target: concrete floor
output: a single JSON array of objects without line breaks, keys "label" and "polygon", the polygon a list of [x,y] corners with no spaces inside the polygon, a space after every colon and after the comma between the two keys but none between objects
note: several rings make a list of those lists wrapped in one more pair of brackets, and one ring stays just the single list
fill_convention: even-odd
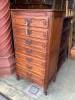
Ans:
[{"label": "concrete floor", "polygon": [[[75,100],[75,60],[69,60],[71,59],[67,60],[66,61],[61,68],[57,76],[56,82],[55,83],[53,82],[49,85],[48,94],[47,96],[43,95],[39,98],[36,100]],[[8,96],[12,98],[12,100],[35,100],[25,94],[24,91],[26,87],[31,83],[25,80],[16,81],[18,80],[16,80],[15,75],[11,76],[9,78],[1,79],[0,80],[0,92],[1,92]]]}]

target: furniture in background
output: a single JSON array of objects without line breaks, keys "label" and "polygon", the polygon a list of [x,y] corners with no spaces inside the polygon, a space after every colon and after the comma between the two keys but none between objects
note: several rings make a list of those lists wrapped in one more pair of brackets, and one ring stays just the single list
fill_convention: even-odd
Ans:
[{"label": "furniture in background", "polygon": [[9,0],[2,0],[0,3],[0,78],[2,76],[11,75],[9,74],[13,73],[14,69],[15,66],[13,65],[15,64],[13,50],[12,44],[11,33],[12,35],[11,30],[11,25],[10,12],[9,8],[10,9],[9,7],[11,5],[9,4]]},{"label": "furniture in background", "polygon": [[75,48],[73,44],[74,44],[75,35],[74,37],[75,29],[75,23],[74,25],[75,21],[75,0],[66,0],[66,16],[68,17],[72,17],[71,22],[70,32],[69,36],[69,40],[68,53],[68,58],[71,58],[69,57],[74,58],[75,58]]},{"label": "furniture in background", "polygon": [[71,21],[72,17],[64,17],[63,25],[62,34],[61,32],[61,37],[60,50],[58,64],[58,71],[59,69],[64,62],[65,62],[66,58],[68,58],[69,50],[69,39],[71,26]]},{"label": "furniture in background", "polygon": [[70,46],[70,57],[75,59],[75,18],[73,18],[72,21],[72,30],[71,28],[72,32],[71,30],[72,33],[70,37],[70,43],[71,41]]},{"label": "furniture in background", "polygon": [[66,16],[68,16],[66,17],[73,16],[75,15],[75,0],[66,0]]},{"label": "furniture in background", "polygon": [[12,22],[14,38],[15,49],[16,65],[16,74],[18,78],[26,78],[30,80],[35,83],[39,84],[39,85],[44,87],[44,93],[47,94],[47,89],[50,81],[54,79],[55,79],[57,71],[57,67],[59,51],[61,35],[62,28],[63,22],[63,11],[58,11],[47,9],[12,9],[11,12]]},{"label": "furniture in background", "polygon": [[50,9],[65,10],[66,6],[65,3],[66,5],[66,0],[10,0],[13,8],[14,7],[17,6],[15,7],[19,8],[17,7],[22,8],[25,6],[26,10],[27,9],[31,8],[29,9],[36,9],[34,8],[38,9],[36,8],[40,9],[44,8],[45,10],[45,8]]}]

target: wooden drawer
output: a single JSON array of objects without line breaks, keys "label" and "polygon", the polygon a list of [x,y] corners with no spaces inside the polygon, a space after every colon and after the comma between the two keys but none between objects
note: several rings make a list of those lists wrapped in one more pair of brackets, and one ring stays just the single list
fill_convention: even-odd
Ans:
[{"label": "wooden drawer", "polygon": [[48,28],[48,17],[43,17],[45,16],[41,17],[34,17],[30,15],[31,16],[19,15],[21,14],[12,16],[12,23],[15,25],[22,25],[30,27],[33,27],[31,26],[35,27]]},{"label": "wooden drawer", "polygon": [[[27,47],[25,48],[31,48],[36,51],[42,53],[47,53],[46,49],[37,47],[31,46],[27,46],[15,43],[15,48],[19,48],[23,49],[23,48]],[[24,50],[22,50],[22,51],[23,51]]]},{"label": "wooden drawer", "polygon": [[26,63],[18,62],[17,64],[16,62],[17,69],[23,70],[26,71],[37,74],[38,76],[43,77],[44,77],[45,73],[45,69],[39,67],[35,65],[28,64]]},{"label": "wooden drawer", "polygon": [[28,71],[36,74],[42,76],[40,77],[44,77],[45,73],[45,69],[41,67],[41,68],[36,65],[33,65],[25,63],[19,62],[20,63],[16,63],[16,65],[20,64],[21,65],[16,68],[20,69],[19,68],[23,70],[27,70]]},{"label": "wooden drawer", "polygon": [[39,51],[45,52],[46,54],[47,45],[47,41],[43,41],[39,39],[34,38],[36,39],[33,38],[27,37],[24,39],[23,39],[19,37],[15,37],[15,47],[32,47],[38,50]]},{"label": "wooden drawer", "polygon": [[28,37],[26,36],[35,38],[44,39],[45,40],[46,39],[47,41],[48,37],[48,29],[37,28],[33,27],[26,28],[25,26],[15,25],[14,28],[14,32],[15,36],[20,36],[21,38]]},{"label": "wooden drawer", "polygon": [[[35,66],[41,69],[45,69],[46,64],[42,63],[41,65],[38,63],[31,62],[30,65],[33,66]],[[26,61],[23,57],[22,59],[19,55],[19,57],[16,57],[16,63],[24,64],[28,64],[30,63],[26,62]]]},{"label": "wooden drawer", "polygon": [[32,11],[32,8],[31,10],[29,9],[12,9],[11,12],[12,17],[18,16],[18,18],[23,18],[28,17],[32,18],[33,17],[37,18],[37,17],[41,19],[47,18],[48,16],[48,15],[52,15],[52,12],[49,13],[51,14],[48,14],[47,10],[41,11],[43,10],[36,11]]},{"label": "wooden drawer", "polygon": [[45,60],[46,60],[47,54],[45,53],[39,52],[35,50],[32,48],[28,48],[24,47],[26,48],[16,48],[15,51],[17,55],[19,52],[25,54],[25,55],[29,55],[35,57]]},{"label": "wooden drawer", "polygon": [[[22,54],[23,53],[16,53],[16,62],[20,62],[25,63],[25,62],[31,64],[33,64],[45,67],[46,65],[46,60],[36,58],[36,57],[31,56]],[[38,62],[38,63],[37,64],[37,62]]]},{"label": "wooden drawer", "polygon": [[[52,10],[50,9],[15,9],[13,10],[12,11],[12,22],[14,33],[14,38],[15,48],[17,48],[15,52],[16,58],[16,67],[17,75],[21,76],[22,77],[26,78],[44,87],[44,92],[47,96],[47,89],[50,81],[54,79],[57,72],[57,65],[59,52],[60,40],[62,28],[63,20],[63,14],[64,12]],[[43,54],[46,54],[46,59],[44,59]],[[28,54],[33,52],[31,51],[34,50],[33,53],[34,54]],[[19,51],[18,48],[21,48]],[[28,48],[27,50],[24,48]]]},{"label": "wooden drawer", "polygon": [[38,75],[34,73],[32,73],[28,71],[22,70],[17,68],[16,70],[17,74],[18,75],[22,78],[25,78],[32,81],[33,82],[34,82],[42,86],[44,85],[44,81],[43,77],[41,77]]}]

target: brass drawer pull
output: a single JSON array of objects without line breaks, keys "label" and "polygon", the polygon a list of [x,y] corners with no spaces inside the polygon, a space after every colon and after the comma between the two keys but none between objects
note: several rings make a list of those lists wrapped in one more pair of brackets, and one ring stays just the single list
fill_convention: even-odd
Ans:
[{"label": "brass drawer pull", "polygon": [[27,49],[26,52],[28,54],[32,54],[32,49]]},{"label": "brass drawer pull", "polygon": [[31,58],[27,58],[25,59],[29,62],[32,62],[33,59]]},{"label": "brass drawer pull", "polygon": [[31,45],[32,44],[32,40],[27,39],[26,41],[25,39],[25,44],[27,45]]},{"label": "brass drawer pull", "polygon": [[43,38],[44,36],[47,40],[48,36],[48,31],[43,33]]},{"label": "brass drawer pull", "polygon": [[42,44],[42,46],[45,50],[46,48],[45,44]]},{"label": "brass drawer pull", "polygon": [[43,22],[43,25],[47,26],[47,21],[45,19]]},{"label": "brass drawer pull", "polygon": [[30,25],[32,21],[32,20],[27,18],[26,20],[25,18],[25,24],[26,26],[30,26]]},{"label": "brass drawer pull", "polygon": [[28,65],[27,68],[30,70],[32,70],[32,66]]},{"label": "brass drawer pull", "polygon": [[26,29],[26,35],[31,35],[32,33],[32,31],[28,29]]}]

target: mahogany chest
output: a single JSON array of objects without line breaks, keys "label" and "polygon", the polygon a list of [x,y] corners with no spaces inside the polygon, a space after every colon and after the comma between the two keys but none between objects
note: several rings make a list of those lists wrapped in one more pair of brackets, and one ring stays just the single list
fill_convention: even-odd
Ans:
[{"label": "mahogany chest", "polygon": [[59,53],[60,40],[62,27],[63,21],[63,12],[61,11],[57,11],[46,9],[12,9],[11,12],[12,22],[14,37],[15,50],[16,64],[16,74],[18,78],[26,78],[44,87],[44,93],[47,94],[47,90],[49,82],[53,79],[55,78],[57,70],[58,57]]}]

